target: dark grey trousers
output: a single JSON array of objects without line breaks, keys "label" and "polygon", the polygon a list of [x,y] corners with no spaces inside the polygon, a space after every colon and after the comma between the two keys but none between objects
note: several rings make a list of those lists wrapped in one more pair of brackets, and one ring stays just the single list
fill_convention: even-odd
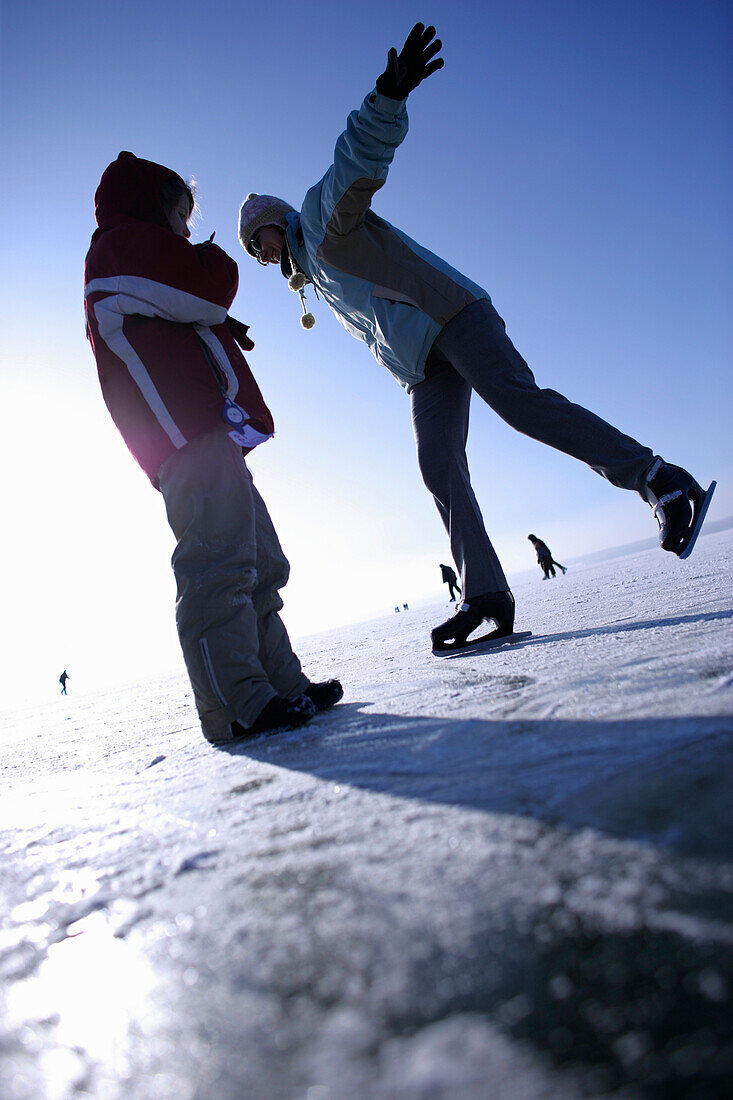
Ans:
[{"label": "dark grey trousers", "polygon": [[654,460],[653,452],[584,408],[552,390],[539,388],[531,371],[506,334],[504,323],[488,299],[468,306],[446,325],[434,342],[426,365],[426,379],[411,390],[411,410],[420,471],[427,488],[432,494],[449,537],[452,555],[461,574],[464,599],[510,588],[488,535],[471,485],[466,453],[471,393],[475,391],[510,427],[582,461],[619,488],[641,491],[646,471]]},{"label": "dark grey trousers", "polygon": [[204,735],[211,741],[232,740],[231,724],[234,719],[249,727],[275,694],[294,699],[309,686],[279,613],[283,606],[279,591],[288,581],[289,567],[271,519],[242,456],[242,449],[230,439],[225,425],[195,438],[167,459],[157,474],[169,521],[178,542],[172,560],[177,586],[176,620],[183,653]]}]

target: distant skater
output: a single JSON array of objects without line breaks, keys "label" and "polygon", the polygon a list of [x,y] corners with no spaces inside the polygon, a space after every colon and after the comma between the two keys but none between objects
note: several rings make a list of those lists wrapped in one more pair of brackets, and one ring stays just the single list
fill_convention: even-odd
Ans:
[{"label": "distant skater", "polygon": [[447,583],[449,587],[450,598],[450,602],[455,602],[455,590],[461,595],[461,589],[457,582],[457,576],[455,572],[452,568],[441,563],[440,566],[443,582]]},{"label": "distant skater", "polygon": [[[434,27],[416,23],[400,51],[389,49],[386,67],[336,142],[332,165],[307,193],[299,210],[273,195],[250,195],[240,209],[239,237],[248,254],[263,264],[278,264],[291,289],[302,295],[310,282],[350,334],[363,341],[410,395],[419,469],[449,536],[452,556],[461,576],[463,600],[452,617],[431,632],[434,653],[462,647],[484,620],[493,620],[495,638],[513,635],[515,611],[513,594],[486,529],[471,483],[466,454],[470,402],[473,391],[513,429],[582,461],[616,487],[636,492],[655,510],[662,548],[684,558],[692,551],[715,484],[706,492],[686,470],[666,462],[649,448],[550,388],[539,388],[530,369],[513,344],[485,289],[371,210],[372,200],[386,182],[392,160],[408,131],[406,97],[443,65]],[[429,139],[439,161],[461,173],[465,151],[451,147],[449,134],[441,141],[432,128]],[[454,211],[453,237],[458,254],[472,248],[470,215]],[[478,191],[473,218],[501,217]],[[275,138],[286,152],[288,139],[280,122]],[[644,381],[638,380],[629,401],[638,402]],[[312,328],[314,315],[304,313],[302,327]]]},{"label": "distant skater", "polygon": [[61,685],[61,694],[67,695],[66,682],[70,677],[65,668],[64,670],[59,678],[59,682]]},{"label": "distant skater", "polygon": [[543,571],[545,580],[556,576],[554,566],[558,567],[564,575],[567,571],[565,567],[553,559],[551,552],[545,543],[534,535],[530,534],[527,538],[533,543],[537,556],[537,560]]}]

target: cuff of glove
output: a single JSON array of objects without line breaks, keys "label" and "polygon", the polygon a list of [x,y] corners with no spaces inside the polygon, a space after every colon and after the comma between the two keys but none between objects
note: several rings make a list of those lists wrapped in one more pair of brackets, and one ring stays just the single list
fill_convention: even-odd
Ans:
[{"label": "cuff of glove", "polygon": [[402,114],[406,108],[406,99],[398,99],[379,92],[377,88],[367,97],[367,101],[372,108],[386,115],[396,116]]},{"label": "cuff of glove", "polygon": [[248,334],[249,326],[228,315],[226,321],[227,327],[235,340],[244,351],[251,351],[256,346]]}]

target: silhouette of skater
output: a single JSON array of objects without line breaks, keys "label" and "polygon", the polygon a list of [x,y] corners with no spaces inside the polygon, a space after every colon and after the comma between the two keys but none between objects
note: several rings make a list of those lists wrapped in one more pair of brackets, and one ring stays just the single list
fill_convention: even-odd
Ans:
[{"label": "silhouette of skater", "polygon": [[[443,65],[435,27],[416,23],[400,52],[390,48],[386,68],[359,108],[349,115],[345,132],[337,140],[332,166],[306,194],[300,211],[273,195],[249,195],[240,209],[239,237],[247,253],[264,265],[276,264],[303,302],[302,326],[308,330],[316,323],[302,296],[310,282],[350,334],[364,341],[410,395],[419,469],[450,538],[452,557],[460,571],[463,600],[453,618],[431,631],[436,652],[463,640],[486,619],[497,623],[497,638],[513,634],[514,596],[485,528],[470,481],[466,451],[471,395],[473,391],[512,428],[584,462],[615,486],[638,493],[654,509],[663,549],[685,558],[692,551],[715,486],[706,492],[685,469],[669,464],[647,447],[551,389],[538,386],[530,369],[512,343],[486,289],[371,211],[372,199],[385,184],[394,155],[409,130],[405,99]],[[462,212],[451,234],[458,253],[470,239],[470,221]],[[462,151],[449,146],[438,154],[454,168],[463,164]],[[473,216],[492,218],[491,204],[481,203]]]},{"label": "silhouette of skater", "polygon": [[273,435],[273,420],[241,350],[254,348],[245,326],[228,315],[238,284],[237,264],[212,240],[192,245],[189,224],[195,204],[191,187],[174,171],[124,150],[104,171],[94,198],[97,224],[84,267],[87,327],[106,404],[131,452],[161,494],[177,544],[172,560],[177,587],[176,620],[181,646],[204,736],[212,743],[226,743],[273,730],[298,727],[339,701],[344,691],[337,679],[313,683],[304,673],[279,614],[290,569],[265,503],[254,484],[245,456]]},{"label": "silhouette of skater", "polygon": [[61,685],[61,694],[67,694],[66,685],[66,681],[70,678],[66,670],[64,670],[59,678],[59,682]]},{"label": "silhouette of skater", "polygon": [[450,603],[455,601],[455,589],[461,595],[461,589],[457,582],[457,576],[455,572],[452,568],[441,563],[440,566],[443,582],[447,583],[449,587],[450,599]]},{"label": "silhouette of skater", "polygon": [[565,567],[553,559],[551,552],[545,543],[534,535],[530,534],[527,538],[533,543],[537,556],[537,560],[544,573],[543,579],[549,579],[556,576],[554,566],[560,568],[563,574],[567,571]]}]

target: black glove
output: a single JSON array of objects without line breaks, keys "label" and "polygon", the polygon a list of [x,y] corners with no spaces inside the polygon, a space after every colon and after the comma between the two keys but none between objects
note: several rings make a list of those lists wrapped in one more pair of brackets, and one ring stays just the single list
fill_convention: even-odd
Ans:
[{"label": "black glove", "polygon": [[249,326],[244,324],[228,314],[225,322],[231,334],[243,350],[250,351],[255,347],[254,343],[248,335],[248,330]]},{"label": "black glove", "polygon": [[386,70],[377,78],[376,89],[378,93],[397,100],[404,100],[412,90],[418,86],[420,82],[444,65],[443,58],[432,59],[442,46],[440,38],[433,41],[436,32],[433,26],[426,27],[421,23],[416,23],[407,38],[400,54],[393,48],[389,49]]}]

